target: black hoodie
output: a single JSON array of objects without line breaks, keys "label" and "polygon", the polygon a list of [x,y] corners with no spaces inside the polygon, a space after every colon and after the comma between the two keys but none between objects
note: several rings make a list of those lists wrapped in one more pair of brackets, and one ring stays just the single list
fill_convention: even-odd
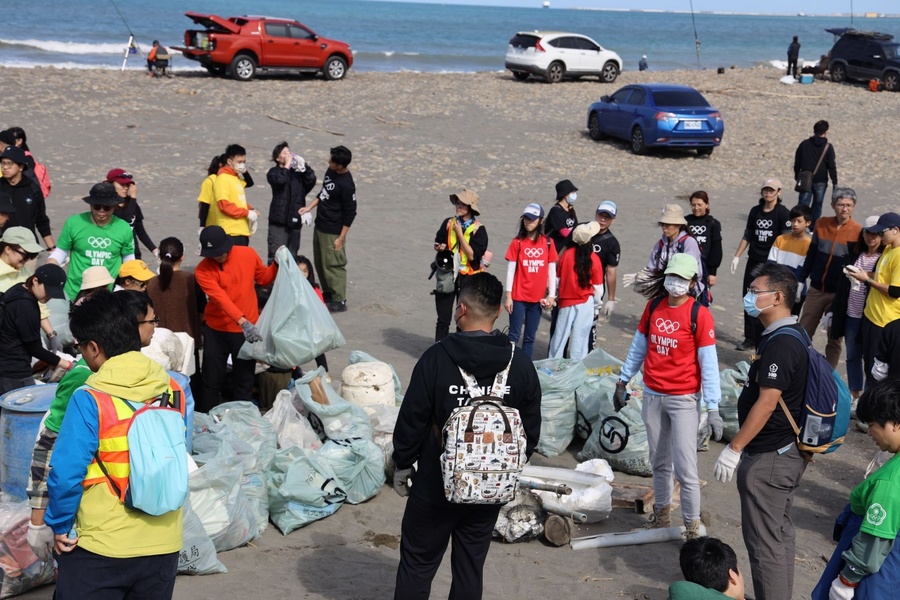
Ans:
[{"label": "black hoodie", "polygon": [[[445,503],[439,455],[443,452],[441,431],[452,410],[464,404],[469,397],[465,390],[465,384],[457,366],[473,375],[480,386],[489,390],[497,373],[503,370],[509,362],[511,346],[507,336],[499,333],[453,333],[430,347],[416,364],[396,422],[393,438],[393,457],[398,469],[408,468],[418,460],[417,468],[410,494],[432,503]],[[530,457],[540,437],[541,421],[540,403],[541,389],[534,365],[524,353],[516,351],[507,381],[508,391],[503,398],[505,405],[518,409],[527,439],[526,455]]]},{"label": "black hoodie", "polygon": [[[814,171],[825,146],[829,141],[824,137],[814,135],[800,143],[795,153],[794,170],[794,179],[797,180],[800,171]],[[837,175],[834,146],[832,143],[826,153],[819,170],[815,171],[812,179],[813,183],[827,183],[830,176],[833,186],[837,186],[838,182]]]}]

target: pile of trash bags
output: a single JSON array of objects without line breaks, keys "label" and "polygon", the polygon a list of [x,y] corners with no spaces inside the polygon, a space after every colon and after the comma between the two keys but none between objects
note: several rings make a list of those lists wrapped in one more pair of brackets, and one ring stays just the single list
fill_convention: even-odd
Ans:
[{"label": "pile of trash bags", "polygon": [[53,560],[44,562],[36,556],[27,542],[27,532],[31,514],[31,510],[26,502],[0,502],[0,598],[6,598],[21,594],[30,589],[55,581],[55,564]]}]

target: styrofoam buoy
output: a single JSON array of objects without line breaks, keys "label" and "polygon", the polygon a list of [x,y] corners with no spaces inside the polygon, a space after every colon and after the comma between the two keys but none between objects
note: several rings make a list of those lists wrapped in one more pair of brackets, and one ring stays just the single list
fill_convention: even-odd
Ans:
[{"label": "styrofoam buoy", "polygon": [[341,396],[349,402],[362,406],[376,404],[393,406],[395,401],[393,375],[390,366],[382,362],[360,362],[347,366],[342,373],[342,379]]}]

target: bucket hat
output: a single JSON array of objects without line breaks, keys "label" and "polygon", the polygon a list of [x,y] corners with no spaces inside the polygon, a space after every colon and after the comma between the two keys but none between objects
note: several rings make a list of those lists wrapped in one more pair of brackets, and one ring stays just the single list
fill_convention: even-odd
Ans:
[{"label": "bucket hat", "polygon": [[201,251],[200,254],[204,257],[216,257],[226,253],[233,247],[233,241],[231,237],[227,235],[222,227],[218,226],[207,226],[200,234]]},{"label": "bucket hat", "polygon": [[82,198],[87,204],[96,204],[113,207],[118,205],[122,201],[115,189],[112,183],[106,182],[102,182],[94,185],[91,189],[88,196]]},{"label": "bucket hat", "polygon": [[556,184],[556,196],[557,200],[563,199],[573,192],[576,192],[578,189],[570,180],[567,179],[560,181]]},{"label": "bucket hat", "polygon": [[679,253],[669,258],[664,274],[673,274],[689,281],[698,274],[698,264],[696,258],[688,254],[683,253]]},{"label": "bucket hat", "polygon": [[676,204],[666,204],[663,209],[657,223],[676,225],[687,225],[687,221],[684,217],[684,213],[682,207]]},{"label": "bucket hat", "polygon": [[19,226],[15,226],[7,229],[0,238],[0,243],[4,243],[21,247],[25,251],[31,254],[36,254],[44,250],[40,245],[36,243],[34,235],[32,231],[24,227]]},{"label": "bucket hat", "polygon": [[84,291],[101,287],[112,285],[114,280],[105,266],[91,266],[84,270],[82,274],[82,282],[80,287],[80,291]]},{"label": "bucket hat", "polygon": [[0,159],[8,159],[26,168],[28,164],[25,152],[19,147],[12,145],[8,145],[0,155]]},{"label": "bucket hat", "polygon": [[477,193],[466,188],[461,192],[457,194],[451,194],[449,197],[452,204],[458,202],[468,206],[474,215],[479,216],[480,214],[478,209],[479,197]]}]

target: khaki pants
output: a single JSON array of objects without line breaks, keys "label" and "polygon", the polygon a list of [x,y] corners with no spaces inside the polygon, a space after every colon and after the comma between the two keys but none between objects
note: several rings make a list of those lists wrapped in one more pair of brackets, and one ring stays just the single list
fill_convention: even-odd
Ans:
[{"label": "khaki pants", "polygon": [[333,245],[339,234],[328,234],[315,229],[313,238],[314,261],[325,300],[331,302],[340,302],[346,300],[347,255],[344,247],[336,252]]},{"label": "khaki pants", "polygon": [[[823,315],[831,310],[831,305],[835,294],[823,292],[815,288],[810,287],[798,322],[807,332],[812,339]],[[826,358],[832,367],[836,369],[842,352],[842,338],[833,339],[829,337],[825,352]]]}]

